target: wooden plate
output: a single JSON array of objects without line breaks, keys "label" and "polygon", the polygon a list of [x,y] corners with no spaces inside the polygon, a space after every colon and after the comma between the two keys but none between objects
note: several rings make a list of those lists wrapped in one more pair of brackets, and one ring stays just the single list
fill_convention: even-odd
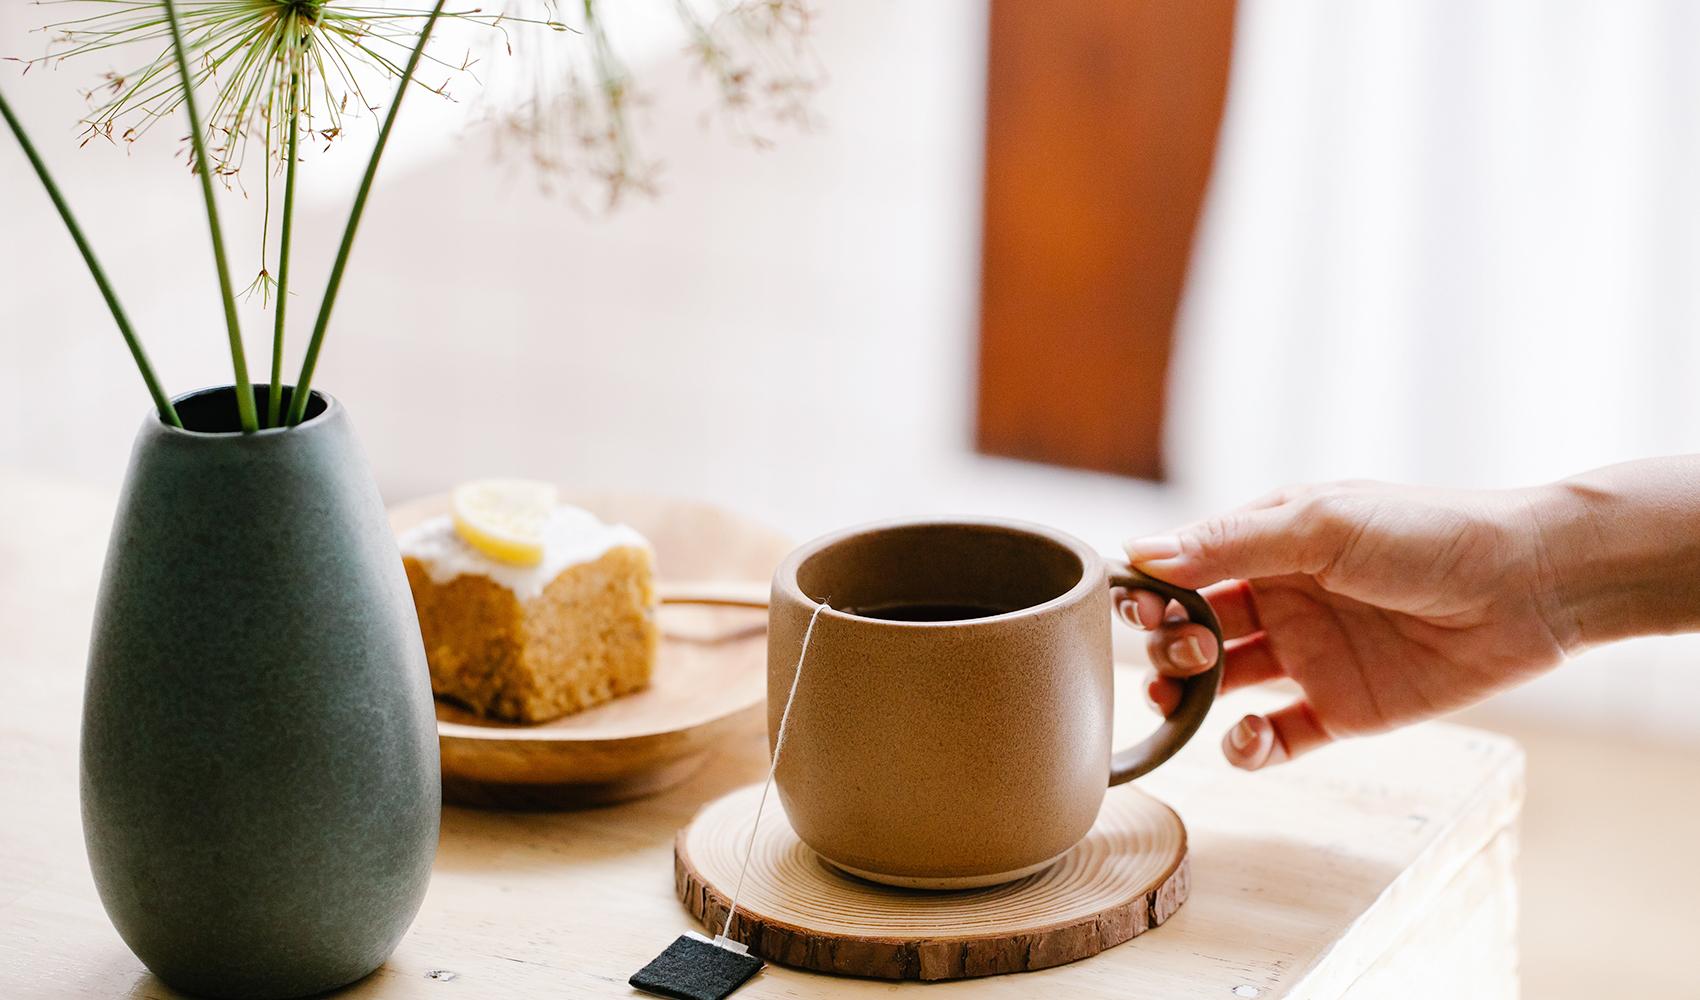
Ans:
[{"label": "wooden plate", "polygon": [[[765,694],[765,604],[771,573],[792,545],[779,533],[706,504],[651,497],[577,493],[562,489],[562,501],[588,509],[606,521],[630,524],[654,545],[663,607],[659,613],[663,639],[650,688],[542,725],[512,724],[482,719],[461,707],[439,700],[437,708],[445,798],[458,804],[507,808],[566,808],[619,802],[659,792],[689,777],[727,735],[760,724]],[[398,533],[449,509],[446,494],[407,502],[391,509],[391,523]]]}]

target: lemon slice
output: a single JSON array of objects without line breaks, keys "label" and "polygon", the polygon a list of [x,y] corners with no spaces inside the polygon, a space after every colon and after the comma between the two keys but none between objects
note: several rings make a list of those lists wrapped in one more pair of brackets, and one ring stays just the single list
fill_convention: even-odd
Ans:
[{"label": "lemon slice", "polygon": [[501,562],[524,566],[539,565],[544,555],[544,528],[557,503],[557,490],[553,485],[525,480],[481,480],[460,485],[452,493],[451,510],[454,527],[459,536],[477,550]]}]

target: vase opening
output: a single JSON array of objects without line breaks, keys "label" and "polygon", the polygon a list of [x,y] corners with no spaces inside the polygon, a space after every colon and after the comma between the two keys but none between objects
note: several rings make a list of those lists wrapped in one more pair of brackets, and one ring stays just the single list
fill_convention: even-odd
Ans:
[{"label": "vase opening", "polygon": [[[173,404],[186,432],[210,434],[238,433],[242,430],[234,386],[226,385],[191,392],[174,399]],[[301,427],[329,409],[329,398],[312,389]],[[269,384],[253,384],[251,388],[255,398],[256,409],[263,421],[268,405]],[[282,411],[287,414],[295,387],[286,385],[281,388]]]}]

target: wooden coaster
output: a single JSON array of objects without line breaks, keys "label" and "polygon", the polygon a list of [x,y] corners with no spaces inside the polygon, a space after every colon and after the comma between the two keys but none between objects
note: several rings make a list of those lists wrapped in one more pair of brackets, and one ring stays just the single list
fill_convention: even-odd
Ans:
[{"label": "wooden coaster", "polygon": [[[1095,826],[1082,842],[1047,870],[998,887],[945,892],[892,888],[852,878],[829,866],[797,838],[774,794],[768,798],[730,935],[766,960],[816,971],[877,978],[939,980],[1036,970],[1079,960],[1126,941],[1168,919],[1187,898],[1189,884],[1185,827],[1170,807],[1129,785],[1109,791]],[[719,933],[738,877],[761,789],[755,785],[733,791],[704,807],[675,840],[675,871],[678,896],[710,933]]]}]

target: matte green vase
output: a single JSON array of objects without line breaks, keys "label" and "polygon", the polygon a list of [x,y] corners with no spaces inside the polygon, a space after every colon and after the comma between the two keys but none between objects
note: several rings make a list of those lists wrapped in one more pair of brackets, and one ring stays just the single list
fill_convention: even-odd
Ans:
[{"label": "matte green vase", "polygon": [[[425,893],[438,836],[440,797],[438,748],[427,667],[411,594],[381,500],[342,406],[316,391],[302,425],[240,435],[232,387],[193,392],[175,401],[184,430],[149,417],[137,439],[113,528],[93,627],[82,729],[81,784],[84,836],[100,898],[122,938],[153,973],[180,991],[215,998],[288,998],[320,993],[368,975],[387,959],[412,921]],[[267,387],[254,386],[262,413]]]}]

